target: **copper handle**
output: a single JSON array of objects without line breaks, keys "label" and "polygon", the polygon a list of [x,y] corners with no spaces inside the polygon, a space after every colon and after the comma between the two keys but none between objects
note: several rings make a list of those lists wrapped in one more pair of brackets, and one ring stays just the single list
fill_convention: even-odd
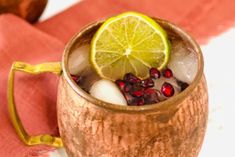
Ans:
[{"label": "copper handle", "polygon": [[27,145],[36,145],[43,144],[55,147],[62,147],[63,145],[62,141],[60,137],[56,137],[49,135],[44,135],[30,136],[26,131],[24,128],[20,119],[17,112],[14,99],[14,75],[16,71],[19,71],[31,74],[38,74],[48,72],[60,75],[62,71],[61,68],[61,63],[59,62],[46,63],[35,65],[31,65],[26,63],[20,62],[14,62],[12,66],[9,74],[8,85],[8,107],[12,123],[18,135],[23,142]]}]

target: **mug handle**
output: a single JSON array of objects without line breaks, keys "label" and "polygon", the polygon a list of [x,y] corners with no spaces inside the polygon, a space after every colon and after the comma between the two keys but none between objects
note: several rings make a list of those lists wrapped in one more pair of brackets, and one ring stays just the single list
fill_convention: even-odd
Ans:
[{"label": "mug handle", "polygon": [[14,75],[16,71],[19,71],[31,74],[38,74],[48,72],[53,73],[59,75],[62,73],[61,63],[59,62],[44,63],[35,65],[31,65],[26,63],[20,62],[14,62],[12,65],[9,75],[8,84],[8,107],[10,115],[11,120],[16,131],[21,140],[27,145],[36,145],[43,144],[55,147],[62,147],[63,145],[62,141],[60,137],[56,137],[49,135],[43,135],[31,136],[28,134],[24,128],[20,119],[17,112],[14,99]]}]

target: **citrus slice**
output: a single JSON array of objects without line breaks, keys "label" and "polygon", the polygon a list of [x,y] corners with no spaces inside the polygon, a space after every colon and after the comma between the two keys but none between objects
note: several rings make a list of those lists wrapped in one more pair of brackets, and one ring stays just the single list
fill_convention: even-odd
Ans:
[{"label": "citrus slice", "polygon": [[141,78],[145,78],[149,76],[149,69],[152,67],[159,69],[159,70],[166,66],[169,59],[170,51],[169,44],[166,33],[162,27],[158,24],[151,18],[139,13],[131,12],[127,12],[114,17],[110,18],[104,22],[95,34],[91,42],[91,48],[90,59],[91,63],[98,74],[103,78],[114,80],[121,79],[127,73],[132,73]]}]

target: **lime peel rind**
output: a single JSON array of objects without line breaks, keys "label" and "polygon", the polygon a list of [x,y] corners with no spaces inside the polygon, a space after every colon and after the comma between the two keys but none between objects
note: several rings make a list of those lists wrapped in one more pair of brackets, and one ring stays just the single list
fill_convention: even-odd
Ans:
[{"label": "lime peel rind", "polygon": [[[111,78],[107,76],[103,75],[102,68],[100,68],[97,64],[95,60],[96,51],[96,44],[95,44],[99,38],[99,36],[105,31],[103,30],[107,30],[110,25],[111,24],[116,21],[120,20],[124,18],[133,16],[134,17],[139,19],[139,21],[143,21],[145,23],[153,29],[160,37],[165,49],[164,50],[163,52],[165,56],[164,61],[161,65],[160,67],[156,67],[160,70],[166,66],[169,60],[170,54],[170,44],[167,37],[167,34],[164,29],[151,18],[145,15],[139,13],[133,12],[127,12],[110,18],[104,22],[98,30],[93,37],[91,42],[91,46],[90,61],[92,65],[98,74],[103,78],[114,80],[114,78]],[[137,61],[141,61],[146,67],[148,65],[149,68],[151,68],[149,64],[144,64],[146,62],[138,58],[139,60]],[[118,41],[116,41],[118,44],[124,46]],[[114,38],[114,40],[119,40],[116,38]],[[136,59],[136,55],[131,57],[135,57]],[[133,39],[135,36],[134,34]],[[141,22],[137,23],[139,24]],[[119,60],[118,58],[117,62]],[[147,77],[149,76],[144,76]]]}]

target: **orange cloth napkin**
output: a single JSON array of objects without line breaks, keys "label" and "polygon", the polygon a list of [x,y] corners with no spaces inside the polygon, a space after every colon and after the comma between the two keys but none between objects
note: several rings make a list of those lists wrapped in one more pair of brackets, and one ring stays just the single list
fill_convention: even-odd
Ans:
[{"label": "orange cloth napkin", "polygon": [[[8,75],[11,65],[15,61],[23,61],[34,64],[51,61],[60,61],[64,45],[64,44],[57,39],[35,28],[21,19],[13,15],[4,14],[0,16],[0,88],[1,86],[0,95],[1,104],[0,102],[0,157],[23,157],[36,155],[38,151],[48,149],[44,146],[36,147],[29,147],[24,145],[19,139],[10,121],[7,108],[7,83]],[[18,111],[21,118],[26,129],[30,134],[35,135],[42,133],[58,134],[56,118],[56,98],[58,77],[51,74],[43,74],[36,76],[28,75],[20,72],[16,73],[15,88],[15,97]]]},{"label": "orange cloth napkin", "polygon": [[61,40],[66,43],[71,37],[83,27],[91,22],[122,12],[127,11],[136,11],[144,13],[148,15],[168,20],[180,26],[190,33],[200,43],[205,43],[209,38],[222,32],[227,29],[232,25],[235,25],[235,1],[233,0],[164,0],[85,0],[50,19],[45,21],[41,23],[36,24],[36,27]]},{"label": "orange cloth napkin", "polygon": [[[18,60],[35,64],[37,63],[53,61],[60,61],[64,45],[72,36],[88,23],[118,13],[125,11],[139,11],[157,17],[169,20],[181,26],[188,31],[201,43],[205,42],[208,38],[225,30],[235,23],[235,0],[224,0],[221,4],[221,0],[174,0],[170,1],[162,0],[108,0],[86,0],[79,3],[50,19],[44,22],[36,24],[35,27],[12,15],[0,15],[0,103],[0,157],[24,157],[37,156],[40,151],[51,149],[44,146],[36,146],[32,147],[26,146],[20,141],[10,122],[7,107],[7,80],[10,67],[13,62]],[[43,74],[36,76],[29,75],[21,73],[17,73],[15,84],[15,92],[17,108],[24,125],[26,129],[30,134],[35,135],[41,133],[58,134],[58,130],[56,120],[56,101],[57,83],[58,77],[51,74]]]}]

